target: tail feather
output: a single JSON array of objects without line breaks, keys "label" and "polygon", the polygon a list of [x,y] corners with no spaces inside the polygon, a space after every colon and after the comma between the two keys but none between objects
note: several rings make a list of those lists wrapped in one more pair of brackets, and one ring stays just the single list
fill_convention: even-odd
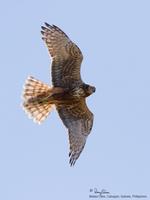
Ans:
[{"label": "tail feather", "polygon": [[50,102],[47,98],[51,96],[53,94],[52,91],[52,87],[49,86],[34,78],[30,76],[27,80],[24,87],[23,96],[23,100],[24,100],[23,104],[23,108],[30,118],[34,118],[32,119],[39,124],[45,120],[51,111],[54,105],[54,104]]},{"label": "tail feather", "polygon": [[23,105],[23,108],[28,115],[30,119],[31,118],[32,118],[34,122],[41,124],[48,116],[51,111],[53,107],[53,104],[47,103],[43,104],[43,105],[39,103],[34,104],[30,103],[26,102],[28,103],[25,102]]},{"label": "tail feather", "polygon": [[29,76],[26,81],[24,88],[23,95],[23,99],[26,101],[27,100],[41,95],[50,93],[50,92],[52,88],[53,87],[48,86],[50,85],[45,84],[31,76]]}]

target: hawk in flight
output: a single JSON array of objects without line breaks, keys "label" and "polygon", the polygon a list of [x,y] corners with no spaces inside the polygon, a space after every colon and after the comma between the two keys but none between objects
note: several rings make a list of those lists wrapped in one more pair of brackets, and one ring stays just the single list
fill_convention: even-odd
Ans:
[{"label": "hawk in flight", "polygon": [[50,25],[45,22],[45,26],[42,26],[42,38],[44,41],[52,58],[51,70],[52,80],[52,87],[38,80],[31,76],[28,77],[25,84],[23,94],[23,108],[32,119],[39,124],[45,120],[51,111],[53,107],[55,107],[61,119],[68,130],[70,149],[69,155],[70,159],[70,165],[73,166],[80,155],[85,145],[87,137],[91,131],[93,124],[93,114],[88,108],[86,104],[86,97],[92,94],[96,90],[94,86],[86,85],[81,78],[80,72],[80,68],[83,57],[82,53],[76,44],[72,42],[69,38],[61,29],[54,25]]}]

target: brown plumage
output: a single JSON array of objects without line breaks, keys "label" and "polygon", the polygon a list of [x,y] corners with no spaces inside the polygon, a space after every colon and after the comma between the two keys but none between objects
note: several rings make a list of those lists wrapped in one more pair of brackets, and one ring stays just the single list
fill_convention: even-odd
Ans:
[{"label": "brown plumage", "polygon": [[45,42],[49,52],[52,58],[52,87],[39,81],[34,78],[30,76],[27,80],[24,88],[23,97],[24,100],[23,105],[24,109],[34,121],[40,123],[45,120],[48,115],[53,107],[55,106],[61,119],[68,130],[70,146],[70,166],[74,165],[79,156],[83,149],[86,142],[87,137],[91,131],[93,124],[93,115],[91,111],[87,107],[85,99],[95,91],[95,87],[86,84],[82,81],[80,73],[80,68],[83,56],[79,48],[69,38],[61,29],[54,25],[50,25],[45,22],[45,26],[42,26],[42,30],[41,32],[43,36],[42,38]]}]

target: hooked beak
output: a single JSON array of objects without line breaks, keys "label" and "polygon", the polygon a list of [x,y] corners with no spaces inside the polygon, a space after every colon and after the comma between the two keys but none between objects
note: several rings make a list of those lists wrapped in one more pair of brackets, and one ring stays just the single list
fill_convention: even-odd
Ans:
[{"label": "hooked beak", "polygon": [[93,85],[92,87],[93,93],[96,92],[96,89]]}]

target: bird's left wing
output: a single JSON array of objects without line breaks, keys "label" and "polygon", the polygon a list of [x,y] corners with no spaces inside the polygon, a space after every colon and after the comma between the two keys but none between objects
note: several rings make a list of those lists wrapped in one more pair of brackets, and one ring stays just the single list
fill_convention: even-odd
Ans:
[{"label": "bird's left wing", "polygon": [[82,53],[78,46],[70,40],[68,36],[58,27],[54,25],[50,25],[46,23],[45,22],[45,26],[42,26],[42,30],[41,32],[43,36],[44,37],[42,37],[45,42],[49,52],[52,58],[52,82],[55,87],[72,87],[75,85],[81,84],[82,82],[81,78],[80,71],[81,64],[83,57]]},{"label": "bird's left wing", "polygon": [[87,137],[91,131],[93,124],[93,115],[91,111],[88,108],[86,104],[85,99],[84,99],[77,102],[68,102],[67,104],[65,103],[58,106],[56,106],[58,113],[64,124],[68,129],[70,146],[70,150],[69,154],[70,158],[70,164],[71,166],[75,164],[76,161],[80,155],[85,145]]}]

